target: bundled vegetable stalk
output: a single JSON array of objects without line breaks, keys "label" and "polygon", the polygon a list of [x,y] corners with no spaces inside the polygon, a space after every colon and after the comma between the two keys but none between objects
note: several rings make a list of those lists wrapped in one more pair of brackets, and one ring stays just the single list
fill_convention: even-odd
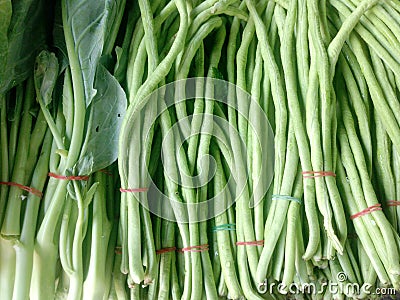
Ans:
[{"label": "bundled vegetable stalk", "polygon": [[9,1],[1,1],[0,6],[1,15],[0,30],[0,62],[1,66],[0,75],[0,121],[1,125],[0,138],[1,151],[0,221],[1,226],[0,249],[0,281],[1,295],[6,299],[11,299],[14,294],[26,298],[29,292],[30,282],[31,258],[29,254],[33,248],[38,209],[44,185],[47,177],[48,163],[52,138],[47,129],[44,117],[35,100],[35,89],[33,77],[33,64],[38,51],[43,48],[47,33],[46,21],[43,17],[44,8],[49,4],[45,1],[22,1],[16,4]]},{"label": "bundled vegetable stalk", "polygon": [[[4,299],[53,299],[55,294],[57,265],[59,258],[68,282],[68,299],[78,299],[82,297],[83,284],[91,286],[85,292],[85,298],[98,299],[98,295],[108,294],[110,283],[110,272],[113,261],[107,254],[114,251],[116,230],[111,237],[112,224],[109,219],[114,220],[113,205],[107,204],[114,196],[114,184],[109,184],[102,174],[96,175],[96,181],[89,179],[89,175],[106,167],[115,161],[117,153],[116,143],[118,130],[125,110],[126,102],[125,94],[117,81],[104,66],[112,50],[124,9],[124,3],[99,2],[95,8],[91,2],[86,4],[86,10],[76,10],[78,3],[64,2],[60,5],[65,43],[61,50],[69,56],[61,59],[69,65],[59,71],[58,60],[54,54],[44,51],[36,58],[35,77],[33,81],[33,60],[38,48],[28,48],[33,52],[24,58],[26,64],[21,67],[24,73],[16,75],[13,84],[25,76],[31,74],[26,86],[18,86],[15,93],[7,96],[10,111],[15,109],[15,114],[9,115],[12,123],[9,135],[7,131],[6,98],[2,95],[2,151],[3,159],[2,214],[2,282]],[[18,39],[9,34],[9,56],[4,56],[6,63],[20,72],[18,58],[11,57],[18,46],[31,47],[26,40],[17,40],[29,34],[21,35],[24,19],[33,17],[27,14],[38,6],[37,14],[41,13],[39,4],[20,3],[21,7],[15,7],[16,15],[11,18],[9,33],[14,32]],[[27,204],[22,200],[27,196],[21,194],[23,189],[29,192]],[[2,80],[2,91],[9,87],[9,82]],[[72,29],[72,18],[81,20]],[[52,135],[45,136],[47,123]],[[35,112],[36,99],[42,109]],[[12,185],[8,197],[5,185]],[[31,198],[35,196],[41,198],[44,193],[42,202]],[[35,16],[34,21],[38,22],[42,15]],[[51,177],[43,190],[47,176]],[[87,19],[88,10],[94,15]],[[36,114],[36,125],[31,121]],[[89,33],[87,27],[93,27]],[[100,283],[101,289],[95,289]],[[104,55],[104,62],[99,61]],[[7,144],[8,136],[11,143]]]},{"label": "bundled vegetable stalk", "polygon": [[[234,128],[246,147],[247,156],[241,156],[231,132],[227,136],[233,149],[235,165],[231,165],[226,155],[218,165],[229,175],[240,181],[240,172],[250,172],[251,176],[245,180],[246,192],[231,189],[228,197],[236,200],[236,219],[224,214],[209,222],[207,230],[217,227],[215,242],[210,248],[229,255],[210,255],[214,270],[214,283],[220,295],[236,299],[244,296],[249,299],[257,299],[257,289],[264,280],[282,282],[286,293],[291,283],[320,282],[322,278],[338,283],[336,275],[345,271],[349,283],[375,283],[377,274],[364,268],[369,260],[377,268],[381,268],[377,260],[382,260],[390,280],[379,277],[382,284],[398,285],[396,259],[399,249],[395,244],[399,234],[391,229],[381,211],[370,212],[380,226],[373,228],[367,223],[360,226],[357,212],[375,204],[372,177],[373,157],[371,107],[380,103],[371,103],[366,77],[362,72],[351,44],[347,44],[367,17],[382,9],[374,2],[365,1],[353,4],[350,11],[341,21],[335,9],[343,5],[336,1],[319,6],[311,1],[292,1],[288,3],[223,1],[192,3],[188,16],[170,3],[163,7],[157,2],[140,1],[141,15],[133,31],[128,70],[127,85],[131,101],[121,135],[119,168],[127,206],[127,227],[125,235],[130,239],[130,230],[134,229],[138,237],[147,241],[133,253],[127,243],[126,265],[121,268],[130,274],[136,297],[155,297],[153,285],[142,290],[137,286],[141,282],[158,284],[156,278],[146,277],[154,274],[154,244],[148,243],[147,212],[140,209],[139,203],[148,207],[148,179],[133,176],[155,168],[158,146],[150,150],[147,142],[157,145],[157,125],[164,142],[161,147],[165,182],[160,183],[160,172],[153,176],[157,186],[163,186],[172,201],[192,203],[192,198],[200,201],[196,193],[214,185],[215,195],[223,189],[224,182],[221,178],[191,192],[168,183],[172,174],[183,181],[187,173],[196,178],[196,165],[201,166],[203,172],[211,169],[200,164],[200,154],[210,152],[200,146],[209,147],[217,158],[225,149],[211,139],[209,146],[201,143],[203,131],[196,137],[197,127],[214,136],[218,130],[198,114],[207,111],[225,119]],[[152,127],[146,124],[151,117],[150,110],[156,107],[152,92],[165,82],[209,74],[206,66],[217,68],[219,73],[243,90],[250,92],[274,124],[275,140],[274,182],[268,194],[257,189],[258,176],[267,170],[261,165],[255,135],[248,123],[256,114],[244,102],[208,105],[199,101],[200,90],[194,100],[180,101],[183,94],[173,95],[162,89],[158,99],[161,103],[174,96],[175,104],[162,111]],[[153,222],[155,247],[162,260],[164,256],[173,261],[177,255],[183,298],[200,296],[201,292],[189,295],[187,289],[200,279],[202,268],[196,261],[197,252],[180,259],[178,254],[166,253],[158,235],[161,221],[156,218]],[[355,206],[347,184],[351,177],[344,175],[356,164],[344,160],[348,157],[361,157],[367,167],[363,183],[354,184],[366,188],[367,202],[360,202]],[[184,226],[178,222],[178,237],[175,246],[169,242],[165,247],[169,249],[202,246],[195,225]],[[207,43],[195,39],[177,54],[175,46],[183,40],[189,40],[195,28],[199,28],[199,34],[218,36],[207,54]],[[228,28],[221,52],[226,51],[226,65],[213,65],[212,55],[223,37],[221,26]],[[343,127],[351,136],[351,143],[363,143],[349,153],[342,144]],[[352,219],[361,242],[354,249],[347,237]],[[218,13],[229,15],[213,33],[206,30]],[[234,273],[229,273],[225,266],[234,256],[239,263]],[[354,107],[353,126],[345,117],[348,111],[343,101]],[[189,67],[183,72],[189,51],[193,51]],[[261,204],[248,208],[249,195],[254,203],[261,198]],[[244,117],[230,107],[248,109]],[[375,252],[371,251],[371,240],[375,246],[386,245]],[[207,293],[207,277],[203,277],[205,295],[215,297]],[[350,297],[356,296],[342,287],[340,292]],[[137,207],[134,214],[129,213],[132,200]],[[137,147],[136,140],[146,141],[146,147]],[[237,235],[229,244],[229,237],[235,229]],[[134,266],[146,267],[138,275]],[[336,79],[343,71],[344,83]],[[166,134],[167,127],[172,127],[174,134]],[[175,209],[175,219],[183,213]],[[397,30],[399,23],[393,23],[393,32]],[[318,271],[329,267],[329,274]],[[386,3],[394,15],[395,8]],[[392,87],[397,88],[394,74]],[[135,260],[135,264],[129,265],[129,259]],[[158,292],[166,298],[164,289]],[[361,150],[366,156],[356,155]],[[133,127],[139,133],[132,135]],[[171,287],[177,285],[172,278]],[[198,160],[193,160],[193,150]],[[179,141],[192,134],[186,141]],[[336,114],[336,102],[340,110]],[[364,163],[357,162],[358,169]],[[208,199],[214,195],[208,191]],[[221,217],[229,223],[221,223]]]},{"label": "bundled vegetable stalk", "polygon": [[[50,164],[49,182],[45,193],[43,213],[36,238],[31,295],[35,299],[49,299],[54,298],[57,260],[59,255],[63,271],[68,279],[68,299],[78,299],[82,297],[97,298],[95,287],[105,281],[98,278],[97,271],[104,275],[109,249],[108,245],[112,226],[108,218],[113,212],[106,213],[106,199],[114,195],[106,192],[108,185],[101,174],[95,176],[95,180],[89,179],[90,175],[110,165],[116,158],[117,133],[125,110],[126,101],[125,94],[117,81],[106,68],[107,59],[115,39],[124,8],[124,2],[118,3],[110,2],[82,3],[67,1],[61,1],[61,12],[63,35],[65,42],[63,50],[68,64],[58,80],[62,83],[59,96],[62,101],[54,101],[55,114],[51,114],[48,101],[38,99],[54,137],[53,154]],[[54,72],[53,67],[57,60],[54,54],[43,52],[37,59],[38,68],[44,68],[48,72]],[[92,250],[88,253],[84,253],[84,246],[87,240]],[[84,279],[89,288],[83,293]],[[86,271],[84,258],[88,260],[88,270]],[[90,218],[90,210],[97,214]],[[98,241],[99,235],[104,241]],[[92,17],[87,18],[88,11]]]},{"label": "bundled vegetable stalk", "polygon": [[[185,268],[185,272],[177,274],[184,284],[179,287],[181,296],[185,298],[202,296],[202,289],[191,290],[197,282],[205,280],[205,295],[212,298],[217,296],[210,259],[205,250],[208,250],[207,233],[203,224],[196,224],[200,217],[194,203],[207,200],[207,192],[204,188],[194,189],[192,179],[185,179],[181,197],[176,180],[188,174],[194,175],[196,171],[196,159],[209,152],[210,135],[206,139],[199,137],[191,139],[189,143],[190,154],[186,154],[181,146],[179,129],[187,136],[192,132],[197,132],[200,128],[192,127],[187,121],[187,111],[184,94],[177,94],[185,88],[185,83],[180,83],[172,97],[180,102],[175,112],[170,113],[163,99],[161,104],[153,101],[148,106],[144,106],[146,99],[146,89],[151,92],[176,65],[176,71],[169,76],[179,80],[187,78],[190,65],[198,49],[204,52],[203,41],[214,29],[222,26],[222,20],[218,17],[212,17],[211,13],[201,16],[189,28],[185,28],[186,10],[184,3],[176,2],[180,18],[178,34],[169,51],[165,56],[161,55],[157,76],[158,83],[153,75],[146,80],[143,73],[146,52],[141,53],[144,57],[135,57],[133,69],[128,68],[128,91],[131,101],[130,111],[120,141],[121,158],[119,162],[123,195],[121,206],[121,215],[127,215],[126,223],[122,223],[123,235],[128,238],[122,249],[123,262],[120,268],[127,271],[133,284],[140,284],[143,280],[146,285],[156,280],[157,261],[151,229],[150,216],[148,210],[139,207],[139,202],[146,206],[147,200],[144,192],[149,184],[147,177],[148,168],[155,170],[152,166],[155,162],[150,153],[154,133],[160,130],[168,145],[162,144],[162,155],[169,168],[162,171],[166,176],[158,185],[164,186],[167,195],[176,202],[185,203],[189,206],[188,210],[181,204],[179,210],[174,209],[174,217],[178,222],[180,243],[185,251],[178,260],[178,266]],[[149,76],[157,64],[159,53],[154,53],[162,44],[157,47],[156,38],[161,32],[155,31],[166,22],[172,22],[167,17],[167,9],[171,8],[167,6],[160,13],[159,18],[154,20],[154,28],[151,19],[143,25],[138,22],[134,31],[139,32],[142,25],[144,38],[141,42],[135,35],[133,41],[134,51],[140,52],[146,46],[149,62],[147,70]],[[193,104],[197,114],[196,126],[202,126],[201,114],[205,110],[212,112],[213,101],[202,100],[204,92],[201,87],[192,94],[196,99]],[[209,75],[218,65],[225,30],[217,35],[223,39],[218,40],[210,58]],[[151,7],[147,1],[139,2],[143,18],[153,18],[149,14]],[[199,65],[195,68],[199,75],[204,74],[204,55],[198,54]],[[178,54],[183,48],[188,45],[179,62],[175,62]],[[142,240],[144,235],[144,250],[137,239]],[[146,81],[139,90],[134,89],[142,84],[142,80]],[[175,123],[177,118],[182,119],[182,124]],[[163,296],[168,298],[169,294],[161,290]],[[145,111],[143,120],[139,113]],[[146,230],[141,230],[142,221]],[[141,148],[137,141],[143,141]],[[129,154],[129,162],[124,158]],[[206,175],[208,166],[204,165]],[[168,87],[164,94],[169,94]],[[145,252],[145,260],[141,255]],[[203,145],[200,152],[200,148],[199,143]],[[159,95],[163,97],[163,90]],[[156,110],[160,106],[160,113]],[[158,294],[153,292],[154,297]],[[177,16],[172,14],[172,18]]]},{"label": "bundled vegetable stalk", "polygon": [[[33,80],[31,76],[26,82],[22,83],[15,88],[15,94],[10,92],[4,104],[2,111],[3,122],[2,145],[3,162],[2,167],[2,197],[1,260],[1,284],[4,297],[11,298],[13,293],[26,296],[29,291],[31,263],[38,210],[44,185],[47,178],[49,156],[52,138],[47,129],[47,125],[44,117],[35,101],[35,93]],[[8,107],[8,121],[6,114],[6,104]]]}]

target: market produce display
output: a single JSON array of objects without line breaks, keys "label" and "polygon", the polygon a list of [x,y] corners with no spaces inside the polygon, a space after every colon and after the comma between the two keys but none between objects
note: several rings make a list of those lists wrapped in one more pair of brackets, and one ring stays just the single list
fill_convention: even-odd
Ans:
[{"label": "market produce display", "polygon": [[395,298],[400,290],[400,3],[396,0],[100,0],[0,0],[0,300],[94,299],[192,299],[368,299]]}]

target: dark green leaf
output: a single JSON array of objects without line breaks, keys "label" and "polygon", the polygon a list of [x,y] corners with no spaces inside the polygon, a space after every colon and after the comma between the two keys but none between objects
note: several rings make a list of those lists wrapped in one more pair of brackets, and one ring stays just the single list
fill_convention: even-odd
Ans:
[{"label": "dark green leaf", "polygon": [[107,32],[107,27],[108,17],[113,15],[110,10],[115,6],[111,4],[115,1],[107,0],[100,0],[96,1],[88,0],[71,0],[65,2],[65,7],[67,19],[67,25],[71,31],[74,44],[74,49],[78,57],[80,66],[82,72],[85,95],[86,106],[88,107],[96,93],[94,86],[94,82],[97,66],[101,57]]},{"label": "dark green leaf", "polygon": [[6,60],[8,49],[8,31],[11,20],[12,12],[12,5],[10,0],[0,0],[0,66],[4,66]]},{"label": "dark green leaf", "polygon": [[[47,18],[43,16],[45,8],[49,10],[48,3],[44,0],[22,0],[22,1],[12,1],[12,17],[8,27],[8,44],[1,47],[3,51],[0,52],[0,93],[6,92],[7,90],[23,81],[31,74],[35,58],[37,54],[43,47],[46,36],[46,24]],[[0,20],[3,23],[3,11],[0,15]],[[7,8],[4,12],[7,20]],[[6,19],[3,24],[7,24]],[[7,46],[7,51],[3,50]],[[4,9],[7,6],[2,5]]]},{"label": "dark green leaf", "polygon": [[90,115],[88,123],[87,133],[81,156],[82,162],[92,157],[93,163],[92,172],[105,168],[115,161],[118,155],[118,140],[120,128],[127,105],[126,95],[116,79],[114,78],[104,66],[99,65],[97,71],[95,85],[97,92],[90,107]]}]

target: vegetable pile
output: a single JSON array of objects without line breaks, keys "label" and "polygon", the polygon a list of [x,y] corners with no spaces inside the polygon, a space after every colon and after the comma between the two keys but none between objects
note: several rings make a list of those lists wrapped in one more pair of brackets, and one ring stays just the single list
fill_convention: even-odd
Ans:
[{"label": "vegetable pile", "polygon": [[0,7],[0,299],[175,299],[374,299],[400,290],[400,2],[396,0],[137,0],[55,0],[1,0]]}]

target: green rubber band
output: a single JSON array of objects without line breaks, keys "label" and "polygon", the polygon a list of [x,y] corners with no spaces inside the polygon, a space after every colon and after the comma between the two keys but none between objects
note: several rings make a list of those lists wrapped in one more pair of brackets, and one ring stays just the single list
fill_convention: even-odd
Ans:
[{"label": "green rubber band", "polygon": [[221,224],[223,225],[214,226],[213,229],[214,232],[218,231],[222,231],[224,230],[228,231],[232,231],[236,230],[236,224]]},{"label": "green rubber band", "polygon": [[302,204],[302,201],[298,198],[286,195],[272,195],[272,200],[285,200],[297,202],[297,203]]}]

